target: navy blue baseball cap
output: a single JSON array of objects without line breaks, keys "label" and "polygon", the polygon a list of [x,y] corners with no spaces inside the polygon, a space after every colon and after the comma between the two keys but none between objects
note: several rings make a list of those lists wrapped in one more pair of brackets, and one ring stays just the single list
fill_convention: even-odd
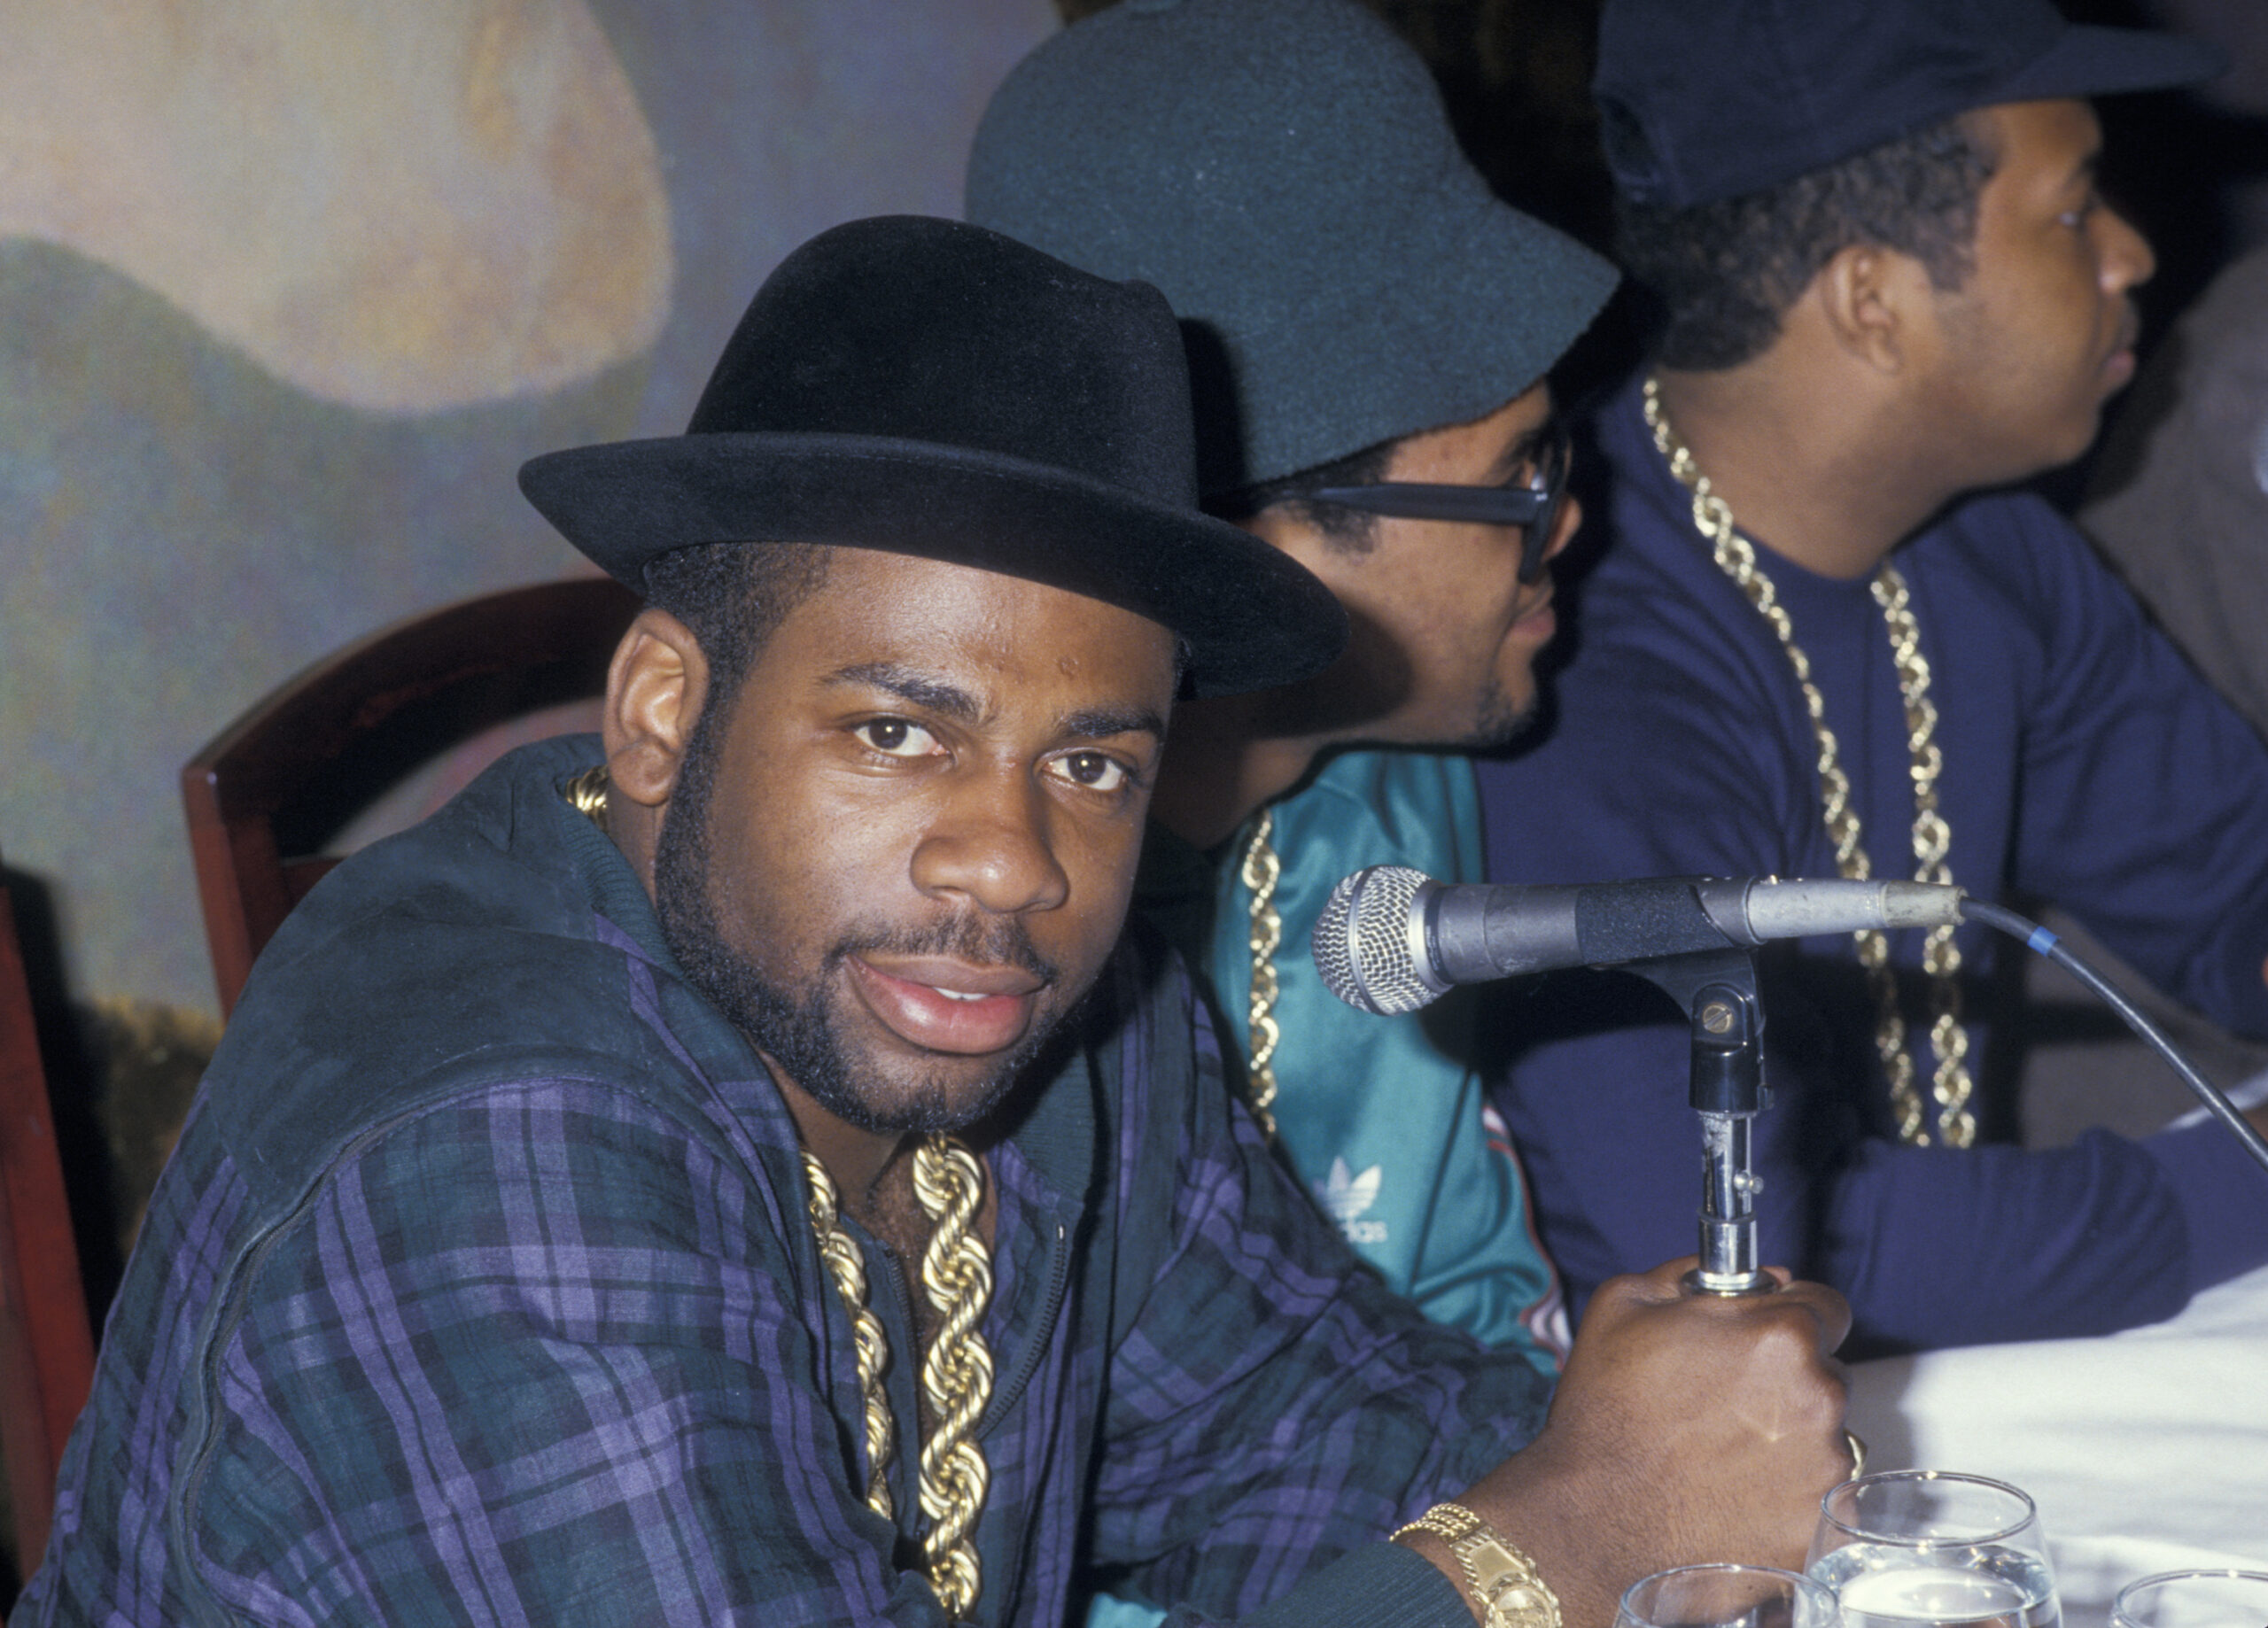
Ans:
[{"label": "navy blue baseball cap", "polygon": [[2070,24],[2049,0],[1606,0],[1594,87],[1607,159],[1621,192],[1635,203],[1677,209],[1757,192],[1974,108],[2013,102],[2096,96],[2191,85],[2218,74],[2227,64],[2216,46],[2168,33]]}]

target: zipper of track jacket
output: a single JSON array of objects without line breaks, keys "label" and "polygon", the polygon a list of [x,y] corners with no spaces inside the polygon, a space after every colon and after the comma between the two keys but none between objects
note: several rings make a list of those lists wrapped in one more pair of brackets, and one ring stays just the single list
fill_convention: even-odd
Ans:
[{"label": "zipper of track jacket", "polygon": [[1008,1384],[996,1391],[977,1429],[980,1435],[987,1434],[1017,1402],[1033,1377],[1050,1345],[1068,1285],[1071,1252],[1067,1245],[1068,1229],[1060,1220],[1053,1226],[1049,1252],[1049,1273],[1042,1312]]}]

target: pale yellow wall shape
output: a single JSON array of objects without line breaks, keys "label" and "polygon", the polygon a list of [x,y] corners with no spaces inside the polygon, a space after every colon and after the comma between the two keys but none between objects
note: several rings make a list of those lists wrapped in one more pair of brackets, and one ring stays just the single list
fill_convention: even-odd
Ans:
[{"label": "pale yellow wall shape", "polygon": [[672,275],[668,210],[654,137],[606,37],[579,0],[0,0],[0,236],[36,236],[107,263],[164,296],[281,379],[321,398],[377,412],[423,413],[550,390],[649,348],[667,312]]}]

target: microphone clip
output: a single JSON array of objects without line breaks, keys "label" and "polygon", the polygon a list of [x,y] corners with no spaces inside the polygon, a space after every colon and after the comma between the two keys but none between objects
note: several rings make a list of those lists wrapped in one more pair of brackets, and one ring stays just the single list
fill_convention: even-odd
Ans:
[{"label": "microphone clip", "polygon": [[1698,1218],[1700,1264],[1687,1282],[1697,1292],[1736,1296],[1771,1289],[1775,1281],[1760,1269],[1755,1197],[1761,1188],[1752,1155],[1752,1120],[1771,1103],[1763,1069],[1764,1013],[1758,990],[1753,950],[1729,948],[1626,963],[1623,968],[1653,982],[1687,1012],[1690,1053],[1689,1103],[1701,1119],[1704,1161],[1702,1201]]}]

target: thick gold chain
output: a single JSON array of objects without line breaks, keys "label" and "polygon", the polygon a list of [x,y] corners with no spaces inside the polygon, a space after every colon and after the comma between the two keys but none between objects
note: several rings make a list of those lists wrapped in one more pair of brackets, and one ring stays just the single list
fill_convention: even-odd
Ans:
[{"label": "thick gold chain", "polygon": [[[947,1137],[934,1135],[915,1150],[914,1179],[917,1198],[936,1225],[921,1266],[923,1288],[944,1321],[922,1367],[922,1390],[939,1426],[920,1455],[920,1501],[933,1524],[923,1544],[929,1581],[949,1618],[964,1620],[971,1614],[982,1581],[972,1535],[987,1492],[990,1469],[972,1432],[990,1395],[993,1364],[980,1326],[993,1290],[989,1256],[973,1225],[983,1195],[983,1167],[963,1146]],[[853,1324],[868,1454],[867,1504],[887,1518],[894,1514],[887,1475],[895,1449],[894,1426],[882,1377],[889,1356],[885,1332],[869,1304],[860,1252],[840,1224],[837,1192],[823,1166],[806,1151],[803,1160],[812,1193],[809,1210],[822,1254]]]},{"label": "thick gold chain", "polygon": [[944,1136],[930,1136],[916,1150],[913,1173],[916,1196],[935,1226],[921,1264],[921,1278],[931,1305],[943,1320],[922,1364],[923,1392],[938,1423],[920,1456],[919,1498],[933,1525],[924,1542],[931,1581],[947,1616],[963,1621],[971,1614],[981,1585],[980,1569],[972,1534],[989,1487],[989,1468],[974,1432],[991,1394],[994,1365],[980,1326],[994,1287],[989,1254],[975,1224],[983,1197],[983,1170],[968,1150]]},{"label": "thick gold chain", "polygon": [[1248,1009],[1249,1057],[1247,1076],[1249,1105],[1269,1138],[1277,1135],[1272,1106],[1278,1092],[1271,1061],[1280,1042],[1280,1027],[1273,1013],[1279,989],[1274,958],[1282,939],[1282,922],[1274,901],[1281,872],[1280,860],[1271,844],[1272,810],[1262,810],[1256,819],[1240,867],[1240,878],[1251,894],[1249,911],[1252,969]]},{"label": "thick gold chain", "polygon": [[[1843,877],[1862,880],[1873,873],[1836,737],[1825,720],[1825,704],[1789,616],[1754,550],[1667,420],[1655,380],[1648,378],[1643,388],[1643,416],[1674,477],[1689,491],[1694,524],[1712,546],[1713,558],[1764,618],[1789,658],[1813,729],[1824,822]],[[1937,787],[1943,768],[1943,755],[1934,738],[1938,713],[1929,694],[1930,676],[1906,581],[1886,561],[1870,587],[1884,616],[1903,703],[1915,809],[1912,834],[1916,880],[1950,886],[1950,828],[1939,808]],[[1922,964],[1930,981],[1932,1094],[1938,1107],[1938,1136],[1949,1147],[1969,1147],[1974,1141],[1973,1089],[1958,979],[1962,959],[1950,925],[1928,931]],[[1901,1141],[1924,1146],[1932,1140],[1918,1088],[1885,934],[1864,929],[1853,936],[1876,1004],[1876,1043],[1890,1081],[1891,1099]]]},{"label": "thick gold chain", "polygon": [[[981,1570],[972,1535],[989,1488],[989,1467],[974,1433],[992,1392],[993,1361],[981,1326],[994,1289],[989,1252],[974,1225],[983,1200],[983,1168],[967,1149],[950,1137],[935,1134],[917,1147],[913,1168],[916,1196],[934,1227],[921,1265],[922,1287],[942,1322],[922,1364],[921,1387],[938,1427],[920,1451],[919,1501],[933,1524],[923,1543],[929,1579],[949,1619],[967,1620],[981,1588]],[[823,1260],[851,1319],[868,1455],[866,1503],[885,1518],[895,1516],[887,1475],[896,1447],[893,1419],[882,1377],[889,1359],[886,1331],[871,1309],[861,1254],[841,1224],[838,1192],[822,1164],[806,1151],[802,1157],[811,1192],[808,1209]],[[565,790],[570,803],[605,830],[606,771],[602,764],[574,778]]]},{"label": "thick gold chain", "polygon": [[893,1417],[882,1378],[889,1356],[886,1333],[870,1305],[861,1252],[839,1223],[839,1200],[830,1176],[818,1159],[806,1150],[802,1156],[810,1190],[809,1213],[823,1258],[852,1322],[858,1381],[864,1410],[869,1469],[865,1500],[872,1509],[887,1518],[895,1516],[888,1471],[896,1447]]},{"label": "thick gold chain", "polygon": [[564,794],[570,804],[593,822],[602,833],[610,834],[608,798],[610,782],[607,764],[602,763],[575,775],[564,785]]}]

